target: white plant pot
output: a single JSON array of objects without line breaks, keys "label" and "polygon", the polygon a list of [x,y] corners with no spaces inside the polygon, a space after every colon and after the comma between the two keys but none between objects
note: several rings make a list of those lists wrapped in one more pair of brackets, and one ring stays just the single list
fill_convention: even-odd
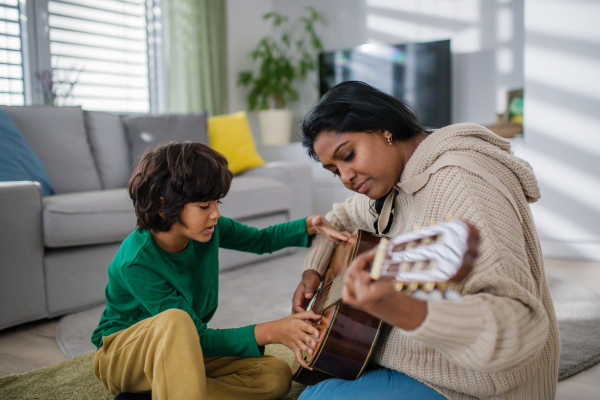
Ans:
[{"label": "white plant pot", "polygon": [[259,111],[258,115],[262,141],[263,145],[280,145],[289,143],[291,139],[292,125],[293,114],[290,110],[282,109],[271,109]]}]

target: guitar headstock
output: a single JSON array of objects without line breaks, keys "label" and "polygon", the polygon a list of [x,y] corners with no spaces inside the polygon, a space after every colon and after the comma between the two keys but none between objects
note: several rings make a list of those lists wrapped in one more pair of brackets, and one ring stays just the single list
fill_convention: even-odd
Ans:
[{"label": "guitar headstock", "polygon": [[474,226],[460,220],[451,220],[400,235],[390,239],[382,238],[376,249],[376,253],[371,270],[371,278],[375,280],[392,280],[397,290],[410,294],[416,297],[429,299],[456,298],[459,294],[447,288],[451,282],[460,282],[470,273],[475,259],[478,253],[477,248],[479,241],[479,232]]}]

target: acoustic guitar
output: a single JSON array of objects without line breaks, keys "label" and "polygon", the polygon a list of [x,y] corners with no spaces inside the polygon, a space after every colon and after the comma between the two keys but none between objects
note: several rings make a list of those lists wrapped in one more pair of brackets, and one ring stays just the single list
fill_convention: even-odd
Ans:
[{"label": "acoustic guitar", "polygon": [[336,248],[321,286],[307,308],[323,316],[314,326],[319,330],[319,340],[312,358],[308,353],[304,353],[305,360],[313,370],[306,369],[295,362],[294,381],[307,385],[312,385],[332,377],[353,380],[359,378],[368,363],[382,327],[381,320],[361,310],[342,303],[341,298],[347,269],[356,256],[367,251],[375,251],[375,257],[370,270],[372,279],[390,280],[397,290],[421,299],[450,300],[460,298],[459,294],[450,288],[451,284],[458,282],[465,278],[471,270],[479,241],[478,230],[471,225],[459,220],[453,220],[403,234],[390,239],[358,229],[347,242],[340,242]]}]

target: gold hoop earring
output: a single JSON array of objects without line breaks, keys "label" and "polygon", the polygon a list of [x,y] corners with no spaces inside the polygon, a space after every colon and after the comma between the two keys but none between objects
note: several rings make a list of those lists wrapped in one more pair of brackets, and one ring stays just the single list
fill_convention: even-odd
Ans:
[{"label": "gold hoop earring", "polygon": [[392,138],[391,137],[387,137],[388,143],[391,147],[392,144]]}]

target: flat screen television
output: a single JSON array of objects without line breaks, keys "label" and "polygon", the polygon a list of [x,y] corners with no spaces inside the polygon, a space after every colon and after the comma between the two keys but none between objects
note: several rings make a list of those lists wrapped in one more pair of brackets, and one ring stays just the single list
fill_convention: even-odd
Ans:
[{"label": "flat screen television", "polygon": [[451,124],[451,63],[450,40],[432,42],[400,44],[396,45],[368,44],[349,49],[324,52],[319,55],[319,83],[321,96],[338,83],[351,80],[363,81],[387,93],[410,102],[427,128],[438,128]]}]

